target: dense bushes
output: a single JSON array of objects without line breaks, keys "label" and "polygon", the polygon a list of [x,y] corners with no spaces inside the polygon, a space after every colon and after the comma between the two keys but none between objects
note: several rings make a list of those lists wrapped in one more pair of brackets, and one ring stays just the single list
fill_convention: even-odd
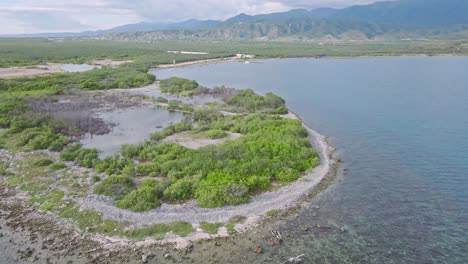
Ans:
[{"label": "dense bushes", "polygon": [[52,159],[48,158],[42,158],[34,162],[34,166],[41,167],[45,167],[50,165],[54,163],[54,161]]},{"label": "dense bushes", "polygon": [[194,111],[194,109],[192,105],[188,104],[178,100],[172,100],[168,102],[167,110],[172,111],[177,111],[188,112],[190,113]]},{"label": "dense bushes", "polygon": [[195,92],[195,89],[199,86],[197,82],[177,77],[173,77],[168,79],[160,81],[160,88],[162,92],[167,93],[184,96],[193,96]]},{"label": "dense bushes", "polygon": [[226,97],[224,101],[228,106],[235,107],[232,109],[241,112],[251,112],[249,113],[258,112],[266,112],[268,113],[277,110],[281,111],[280,107],[284,107],[285,103],[284,99],[271,93],[268,93],[263,96],[257,94],[253,91],[249,89],[245,90],[241,90],[238,94]]},{"label": "dense bushes", "polygon": [[154,187],[145,185],[139,188],[126,195],[123,199],[116,202],[116,205],[121,208],[125,208],[129,209],[133,211],[147,211],[160,206],[160,201],[156,190]]},{"label": "dense bushes", "polygon": [[163,131],[152,133],[149,138],[153,141],[158,141],[162,139],[171,135],[185,131],[189,131],[193,128],[191,124],[182,122],[175,124],[167,127],[163,129]]},{"label": "dense bushes", "polygon": [[131,178],[124,176],[110,176],[106,178],[99,184],[94,188],[94,193],[109,196],[116,200],[120,200],[124,198],[128,194],[132,192],[135,186],[135,184]]},{"label": "dense bushes", "polygon": [[18,142],[18,146],[27,146],[34,150],[47,149],[54,151],[60,151],[68,142],[68,138],[63,135],[58,133],[54,133],[51,128],[47,127],[36,127],[34,128],[28,128],[19,134]]},{"label": "dense bushes", "polygon": [[92,168],[96,163],[99,160],[97,150],[95,149],[84,149],[81,144],[74,144],[69,146],[63,150],[60,156],[61,160],[66,161],[72,161],[76,162],[81,166],[89,168]]},{"label": "dense bushes", "polygon": [[177,200],[186,200],[191,198],[193,191],[194,180],[189,178],[183,178],[170,185],[169,186],[164,192],[163,194],[165,199],[172,201]]},{"label": "dense bushes", "polygon": [[[300,121],[260,114],[225,117],[211,113],[198,113],[198,118],[209,128],[220,124],[231,131],[243,134],[241,138],[227,142],[222,145],[213,145],[195,150],[189,149],[176,144],[167,144],[147,142],[142,145],[122,147],[122,157],[113,157],[97,163],[96,167],[111,174],[124,175],[132,175],[156,177],[165,177],[166,181],[162,183],[146,179],[139,189],[131,188],[123,197],[121,189],[117,188],[117,206],[134,210],[148,210],[159,205],[161,200],[170,201],[177,201],[195,198],[200,206],[207,207],[216,207],[228,204],[235,205],[247,202],[252,193],[268,189],[272,181],[293,181],[297,179],[307,170],[319,164],[319,158],[316,152],[311,148],[307,132]],[[169,127],[157,134],[160,138],[192,128],[187,124],[181,123]],[[202,133],[216,135],[228,133],[224,130],[210,129]],[[124,170],[130,166],[134,174],[125,174]],[[135,165],[130,157],[138,159],[139,163]],[[99,185],[109,185],[105,181]],[[107,191],[112,192],[112,188],[108,188]]]},{"label": "dense bushes", "polygon": [[[299,121],[279,118],[267,115],[249,115],[217,119],[214,123],[207,124],[210,126],[215,123],[224,122],[231,131],[244,134],[244,136],[234,141],[229,141],[222,145],[214,145],[196,150],[188,149],[176,144],[146,143],[142,146],[137,158],[142,162],[136,166],[138,175],[147,176],[166,176],[170,181],[161,198],[169,201],[196,198],[200,206],[215,207],[227,204],[233,205],[247,202],[251,193],[268,189],[272,180],[291,181],[298,179],[303,172],[319,163],[318,156],[310,145],[307,132]],[[166,131],[175,132],[175,128],[171,128]]]},{"label": "dense bushes", "polygon": [[204,131],[204,136],[211,139],[217,139],[224,138],[228,135],[225,131],[217,129],[212,129],[214,130],[209,130],[205,132]]},{"label": "dense bushes", "polygon": [[51,93],[56,93],[68,88],[99,89],[122,88],[139,87],[151,84],[155,81],[155,76],[147,73],[147,68],[140,69],[132,65],[125,65],[117,68],[105,67],[84,72],[78,73],[66,73],[43,76],[38,76],[30,78],[20,78],[0,80],[0,92],[5,91],[14,92],[23,91],[47,91]]}]

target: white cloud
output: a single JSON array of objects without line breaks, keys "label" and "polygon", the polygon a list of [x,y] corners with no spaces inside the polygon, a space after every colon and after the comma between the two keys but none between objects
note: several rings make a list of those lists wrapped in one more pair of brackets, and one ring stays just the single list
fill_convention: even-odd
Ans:
[{"label": "white cloud", "polygon": [[0,34],[48,32],[73,32],[87,30],[104,29],[130,23],[135,23],[143,21],[170,22],[186,20],[191,18],[202,19],[224,19],[242,12],[250,14],[280,12],[295,8],[339,7],[355,4],[365,4],[380,0],[133,0],[70,0],[66,1],[50,0],[39,1],[35,0],[1,0],[0,5]]}]

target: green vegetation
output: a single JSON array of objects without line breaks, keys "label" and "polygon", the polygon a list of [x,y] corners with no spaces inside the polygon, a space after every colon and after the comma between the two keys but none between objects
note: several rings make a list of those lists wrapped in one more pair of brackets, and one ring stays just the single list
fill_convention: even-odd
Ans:
[{"label": "green vegetation", "polygon": [[0,161],[0,175],[5,176],[3,175],[7,175],[7,169],[9,168],[10,164],[7,162]]},{"label": "green vegetation", "polygon": [[[113,187],[105,180],[98,185],[96,192],[118,198],[117,206],[140,211],[148,210],[158,206],[161,200],[166,201],[177,201],[195,198],[200,206],[207,207],[219,207],[227,204],[234,205],[248,202],[250,195],[270,188],[272,181],[290,182],[296,180],[307,170],[319,164],[319,158],[316,152],[311,148],[307,132],[300,121],[280,118],[271,115],[259,114],[244,115],[225,117],[214,111],[196,111],[195,119],[200,121],[197,128],[183,123],[173,125],[152,136],[153,141],[139,146],[125,147],[126,153],[132,150],[130,155],[139,160],[139,165],[134,165],[131,159],[114,159],[121,162],[121,166],[113,166],[111,172],[117,175],[128,175],[118,179],[127,181],[132,176],[145,176],[163,178],[166,182],[155,185],[147,184],[137,188],[131,184],[124,195],[120,192],[110,193],[114,190],[120,191],[122,189]],[[160,139],[178,132],[189,130],[196,131],[202,129],[207,129],[208,134],[218,135],[230,132],[240,133],[244,136],[236,140],[229,141],[221,145],[213,145],[195,150],[190,149],[174,144],[159,143]],[[124,169],[128,166],[135,166],[134,175],[126,174]]]},{"label": "green vegetation", "polygon": [[[0,58],[0,64],[9,66],[48,62],[76,62],[102,57],[116,58],[117,50],[127,49],[132,51],[120,59],[132,59],[135,63],[115,68],[106,67],[82,73],[52,74],[48,76],[0,80],[0,127],[6,129],[1,132],[0,146],[13,152],[46,149],[60,152],[60,160],[31,153],[16,174],[22,176],[6,175],[9,164],[0,164],[0,174],[8,176],[6,183],[16,186],[31,195],[31,203],[41,210],[53,212],[63,218],[70,219],[82,230],[112,235],[123,235],[136,238],[153,235],[159,238],[167,232],[185,236],[194,231],[189,223],[178,222],[166,225],[157,225],[140,229],[127,230],[127,224],[104,220],[100,214],[92,210],[81,210],[74,201],[92,190],[97,194],[109,196],[114,199],[116,206],[134,211],[146,211],[158,207],[163,202],[178,202],[195,198],[200,206],[213,207],[245,203],[258,192],[269,190],[273,181],[289,182],[297,179],[307,170],[318,164],[319,158],[310,145],[306,131],[298,121],[284,119],[270,114],[285,111],[284,100],[272,94],[258,95],[250,90],[229,93],[224,104],[220,103],[212,109],[200,109],[179,101],[167,101],[169,110],[187,112],[183,122],[169,126],[151,136],[150,140],[140,145],[123,146],[119,155],[100,160],[96,149],[86,149],[77,143],[69,144],[69,136],[79,131],[75,128],[55,120],[51,116],[34,113],[30,103],[43,97],[51,97],[53,101],[75,88],[88,90],[142,86],[154,82],[154,76],[146,74],[150,65],[172,60],[173,55],[166,55],[164,43],[159,53],[162,57],[146,56],[156,45],[135,44],[136,51],[126,44],[111,44],[107,52],[100,43],[93,43],[102,55],[90,50],[91,43],[71,43],[57,44],[32,41],[38,47],[20,42],[16,47],[13,40],[1,40],[0,47],[6,47],[7,55]],[[214,139],[226,137],[230,132],[243,134],[239,139],[228,141],[221,145],[213,145],[194,150],[175,144],[161,143],[162,139],[180,132]],[[183,96],[215,91],[199,86],[196,82],[178,78],[162,82],[167,92]],[[91,174],[74,175],[72,170],[65,170],[68,161],[93,170],[97,173],[106,173],[106,178]],[[209,44],[212,54],[205,56],[181,56],[185,60],[229,55],[235,51]],[[212,233],[219,229],[219,224],[204,223],[203,228]],[[232,116],[224,116],[219,110],[227,109],[240,114]],[[71,46],[85,48],[82,50],[70,50]],[[50,50],[40,55],[33,47],[40,51]],[[90,52],[85,56],[77,56],[83,52]],[[189,44],[176,44],[182,47]]]},{"label": "green vegetation", "polygon": [[34,162],[34,166],[41,167],[46,167],[54,163],[54,161],[52,159],[48,158],[42,158]]},{"label": "green vegetation", "polygon": [[67,167],[64,163],[60,162],[58,163],[54,163],[50,165],[50,168],[53,170],[61,170],[67,168]]},{"label": "green vegetation", "polygon": [[64,149],[61,154],[60,157],[63,161],[73,161],[84,167],[91,168],[94,166],[98,159],[98,154],[96,149],[83,149],[81,144],[73,144]]},{"label": "green vegetation", "polygon": [[185,237],[195,231],[190,223],[184,222],[176,222],[169,224],[158,224],[145,228],[131,230],[126,233],[129,237],[136,238],[154,237],[161,239],[167,233],[171,232],[182,237]]},{"label": "green vegetation", "polygon": [[270,113],[274,111],[285,108],[285,101],[281,97],[277,96],[272,93],[268,93],[264,96],[256,94],[253,90],[248,89],[246,90],[242,90],[237,94],[226,98],[225,101],[228,106],[234,107],[235,111],[246,112],[250,113],[257,112],[266,112]]},{"label": "green vegetation", "polygon": [[131,193],[135,185],[135,184],[131,178],[124,176],[110,176],[106,178],[94,188],[94,193],[98,194],[110,196],[117,200],[123,199],[127,194]]},{"label": "green vegetation", "polygon": [[211,129],[213,130],[209,130],[203,133],[204,136],[211,139],[219,139],[224,138],[228,135],[227,132],[219,129]]},{"label": "green vegetation", "polygon": [[[152,133],[150,137],[152,141],[158,141],[162,139],[171,135],[185,131],[189,131],[193,128],[191,124],[182,122],[174,125],[171,125],[163,129],[163,131],[159,132]],[[138,150],[141,151],[141,150],[142,149]],[[136,156],[138,155],[133,155]]]},{"label": "green vegetation", "polygon": [[160,87],[162,92],[167,93],[183,96],[193,96],[195,92],[195,89],[199,86],[197,82],[177,77],[173,77],[168,79],[160,81]]},{"label": "green vegetation", "polygon": [[201,223],[200,224],[200,228],[206,232],[210,234],[214,235],[218,233],[218,229],[224,225],[221,223],[213,223],[203,222]]},{"label": "green vegetation", "polygon": [[131,192],[116,202],[116,205],[121,208],[127,208],[133,211],[147,211],[160,206],[161,203],[159,199],[161,197],[162,193],[159,183],[151,179],[145,179],[143,182],[141,187]]},{"label": "green vegetation", "polygon": [[235,234],[236,232],[235,228],[235,224],[231,223],[227,223],[229,224],[226,224],[226,229],[229,234]]}]

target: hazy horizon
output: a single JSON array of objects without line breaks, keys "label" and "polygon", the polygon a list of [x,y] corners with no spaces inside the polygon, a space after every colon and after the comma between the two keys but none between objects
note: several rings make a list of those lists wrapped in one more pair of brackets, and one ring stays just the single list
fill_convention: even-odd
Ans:
[{"label": "hazy horizon", "polygon": [[311,1],[303,0],[229,0],[225,1],[207,0],[176,0],[169,2],[161,0],[143,0],[133,4],[123,0],[71,0],[65,3],[57,0],[45,0],[40,2],[29,0],[0,0],[0,22],[3,26],[0,30],[0,34],[24,34],[64,32],[80,32],[90,30],[96,30],[107,29],[127,24],[146,22],[176,22],[191,19],[207,20],[211,19],[218,20],[223,20],[241,13],[245,13],[251,15],[267,13],[281,12],[299,8],[312,9],[327,7],[340,8],[360,4],[367,4],[384,0],[315,0]]}]

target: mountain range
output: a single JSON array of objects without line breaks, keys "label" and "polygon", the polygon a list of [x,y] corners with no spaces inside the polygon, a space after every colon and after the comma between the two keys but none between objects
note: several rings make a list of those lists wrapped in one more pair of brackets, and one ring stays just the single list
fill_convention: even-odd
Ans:
[{"label": "mountain range", "polygon": [[50,33],[26,35],[30,37],[73,37],[88,36],[112,39],[131,38],[147,36],[145,40],[200,38],[227,40],[240,40],[245,39],[262,40],[290,38],[295,39],[304,39],[330,37],[335,38],[370,39],[382,37],[422,37],[463,38],[468,35],[468,0],[401,0],[397,1],[378,2],[366,5],[357,5],[341,9],[321,8],[312,10],[296,9],[285,12],[277,13],[253,15],[241,14],[223,21],[209,20],[197,20],[193,19],[176,23],[155,23],[147,22],[126,25],[106,30],[92,31],[77,33]]}]

